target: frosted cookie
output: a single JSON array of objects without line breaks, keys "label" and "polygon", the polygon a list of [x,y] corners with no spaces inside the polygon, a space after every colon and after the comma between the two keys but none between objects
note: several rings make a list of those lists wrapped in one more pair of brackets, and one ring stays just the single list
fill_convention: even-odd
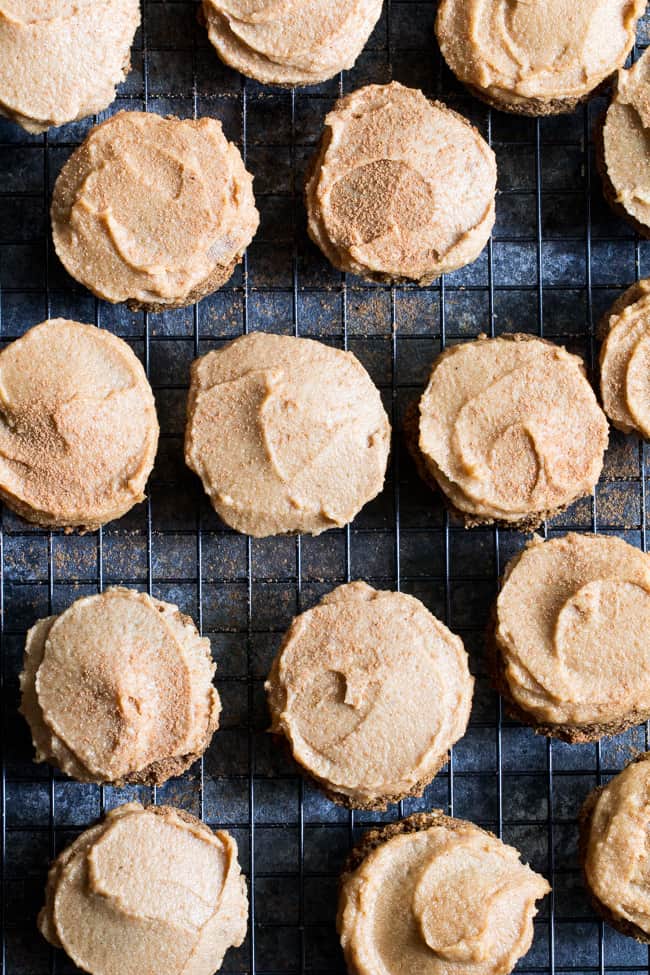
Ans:
[{"label": "frosted cookie", "polygon": [[251,333],[194,361],[192,368],[185,442],[185,462],[199,476],[216,512],[231,527],[256,537],[299,532],[315,534],[347,524],[383,487],[390,446],[390,427],[379,392],[355,356],[313,340],[263,333]]},{"label": "frosted cookie", "polygon": [[619,71],[615,93],[603,121],[596,134],[596,159],[603,182],[604,194],[608,202],[617,213],[627,219],[642,236],[650,237],[650,163],[647,156],[647,146],[650,135],[650,57],[646,52],[630,69]]},{"label": "frosted cookie", "polygon": [[221,707],[218,694],[211,682],[216,668],[211,659],[209,640],[201,638],[191,619],[178,611],[177,607],[133,590],[112,587],[103,593],[79,599],[60,615],[39,620],[28,632],[21,680],[21,711],[29,723],[38,761],[47,761],[79,781],[101,783],[144,783],[157,786],[186,770],[205,751],[217,727]]},{"label": "frosted cookie", "polygon": [[608,425],[585,374],[583,361],[563,348],[526,334],[473,341],[448,348],[435,360],[427,388],[407,421],[407,441],[424,480],[442,491],[449,506],[462,516],[468,526],[495,522],[529,531],[579,498],[591,492],[599,478],[608,441]]},{"label": "frosted cookie", "polygon": [[381,14],[382,0],[340,0],[336,3],[326,0],[203,0],[201,16],[208,30],[209,39],[224,62],[244,74],[262,83],[287,87],[319,84],[352,67],[367,41]]},{"label": "frosted cookie", "polygon": [[0,113],[33,134],[100,112],[114,101],[116,86],[122,82],[130,68],[130,48],[140,20],[140,0],[0,0]]},{"label": "frosted cookie", "polygon": [[309,170],[305,191],[309,235],[336,268],[379,282],[416,282],[423,285],[476,259],[488,241],[495,219],[496,164],[493,152],[477,130],[461,116],[439,103],[428,100],[420,91],[397,84],[367,86],[341,99],[326,117],[323,137]]},{"label": "frosted cookie", "polygon": [[114,809],[97,825],[85,831],[57,857],[49,871],[45,903],[37,922],[44,937],[55,947],[62,948],[77,966],[92,975],[139,975],[154,971],[162,975],[215,975],[229,947],[242,945],[247,929],[248,905],[245,881],[239,867],[236,841],[225,831],[215,832],[187,812],[164,806],[146,808],[134,802]]},{"label": "frosted cookie", "polygon": [[634,44],[637,21],[645,11],[646,0],[494,0],[441,0],[436,21],[436,31],[442,54],[453,73],[477,96],[498,109],[525,115],[539,116],[570,112],[621,67]]},{"label": "frosted cookie", "polygon": [[496,687],[506,699],[514,716],[533,726],[537,732],[571,742],[596,741],[604,735],[613,735],[650,718],[650,649],[647,638],[650,626],[650,557],[619,538],[573,533],[542,543],[538,538],[508,564],[494,612],[489,637],[491,668]]},{"label": "frosted cookie", "polygon": [[580,855],[585,882],[594,907],[605,920],[622,933],[645,943],[650,943],[650,873],[647,850],[650,821],[650,753],[646,752],[628,766],[605,785],[596,789],[587,798],[580,813]]},{"label": "frosted cookie", "polygon": [[604,409],[613,425],[625,433],[635,432],[645,439],[650,438],[650,279],[645,279],[630,287],[614,305],[604,320],[601,327],[600,377],[601,395]]},{"label": "frosted cookie", "polygon": [[419,814],[368,833],[349,858],[341,880],[337,925],[350,975],[401,975],[406,971],[424,975],[448,975],[461,972],[470,975],[508,975],[531,946],[534,934],[533,919],[537,913],[536,902],[551,891],[545,879],[521,862],[518,851],[472,823],[444,816],[438,809],[426,814]]},{"label": "frosted cookie", "polygon": [[232,275],[260,222],[252,191],[252,178],[245,168],[239,150],[225,139],[220,122],[213,119],[181,120],[140,112],[121,112],[96,127],[65,164],[55,184],[51,210],[53,239],[57,255],[71,276],[107,302],[127,302],[130,308],[157,311],[189,305],[222,286]]},{"label": "frosted cookie", "polygon": [[26,520],[50,527],[79,527],[91,530],[126,513],[132,506],[144,499],[144,488],[154,463],[159,431],[153,395],[141,363],[126,342],[103,329],[57,318],[35,326],[0,352],[0,499]]},{"label": "frosted cookie", "polygon": [[462,641],[428,611],[418,599],[402,593],[375,590],[361,581],[338,587],[313,608],[297,617],[286,635],[266,683],[273,732],[286,738],[296,761],[313,777],[331,799],[350,808],[381,809],[408,796],[419,796],[448,758],[448,750],[465,732],[469,718],[474,683]]}]

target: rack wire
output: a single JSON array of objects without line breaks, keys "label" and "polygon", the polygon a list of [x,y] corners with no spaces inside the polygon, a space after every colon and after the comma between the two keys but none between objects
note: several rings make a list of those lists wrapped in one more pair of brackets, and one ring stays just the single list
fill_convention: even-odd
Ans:
[{"label": "rack wire", "polygon": [[[50,950],[34,929],[49,859],[106,809],[131,798],[177,804],[236,835],[251,894],[251,930],[243,948],[227,953],[223,971],[264,975],[333,975],[344,971],[334,927],[337,876],[351,844],[366,826],[436,806],[493,829],[552,881],[553,893],[540,911],[533,948],[518,970],[529,973],[648,972],[648,950],[599,923],[588,906],[577,870],[576,814],[585,795],[648,743],[644,726],[602,745],[570,746],[541,739],[506,719],[484,676],[482,634],[499,573],[524,540],[518,533],[488,529],[463,531],[419,481],[398,435],[404,408],[422,389],[432,358],[443,346],[486,333],[526,331],[557,340],[594,362],[594,324],[620,290],[649,272],[650,250],[605,208],[592,159],[591,133],[602,99],[568,117],[528,120],[492,112],[464,94],[441,63],[433,38],[434,3],[412,0],[386,0],[384,15],[354,70],[336,81],[306,90],[278,92],[245,80],[220,64],[195,19],[196,3],[146,0],[131,73],[110,112],[123,108],[223,119],[226,134],[239,143],[254,177],[262,224],[241,268],[225,288],[193,308],[148,317],[98,302],[66,276],[50,249],[47,216],[52,183],[67,156],[86,134],[92,119],[35,138],[0,122],[0,337],[5,343],[51,314],[91,321],[126,338],[142,358],[156,394],[163,436],[147,502],[95,535],[71,536],[35,529],[3,510],[0,535],[0,636],[2,640],[2,971],[8,975],[43,975],[75,971],[63,955]],[[307,608],[337,584],[357,577],[418,596],[464,638],[478,682],[470,729],[422,799],[409,799],[383,814],[345,812],[320,796],[268,737],[262,684],[282,633],[295,613]],[[254,328],[310,336],[356,352],[381,389],[396,434],[386,489],[347,529],[313,537],[252,540],[223,528],[183,463],[184,403],[191,359]],[[25,629],[37,618],[61,610],[75,598],[113,584],[134,585],[181,606],[212,640],[224,708],[222,726],[199,768],[156,790],[86,787],[32,763],[28,734],[15,708]],[[500,168],[495,235],[478,262],[427,288],[373,286],[334,271],[307,241],[302,203],[303,172],[328,110],[342,91],[393,78],[440,98],[470,118],[493,144]],[[647,548],[645,447],[613,431],[604,476],[593,497],[577,504],[545,528],[548,535],[572,529],[614,533]],[[646,18],[638,34],[645,45],[650,25]]]}]

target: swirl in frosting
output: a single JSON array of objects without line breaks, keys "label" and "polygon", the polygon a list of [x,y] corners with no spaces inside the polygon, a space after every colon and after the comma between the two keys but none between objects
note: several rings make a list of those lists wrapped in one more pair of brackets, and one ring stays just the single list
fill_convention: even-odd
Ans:
[{"label": "swirl in frosting", "polygon": [[515,105],[532,99],[547,103],[557,99],[580,99],[589,93],[623,64],[635,41],[636,22],[645,10],[645,0],[442,0],[438,12],[436,29],[443,55],[454,73],[464,82],[478,89],[492,99]]},{"label": "swirl in frosting", "polygon": [[376,590],[360,581],[337,588],[314,608],[297,617],[284,640],[266,684],[272,718],[272,731],[286,735],[295,759],[336,798],[351,806],[378,806],[404,795],[421,791],[447,759],[448,749],[463,735],[469,717],[473,685],[463,644],[413,596]]},{"label": "swirl in frosting", "polygon": [[637,716],[636,724],[650,708],[650,557],[619,538],[572,534],[545,542],[535,541],[509,564],[496,605],[495,640],[505,680],[513,701],[539,722],[565,726],[603,726],[621,724],[629,715]]},{"label": "swirl in frosting", "polygon": [[141,975],[146,972],[158,972],[162,975],[211,975],[218,970],[228,947],[241,945],[246,933],[248,909],[246,887],[237,858],[237,844],[226,831],[214,832],[193,816],[167,806],[144,807],[133,802],[113,809],[99,824],[85,831],[56,858],[49,872],[45,905],[39,916],[39,930],[52,945],[63,948],[77,966],[92,975]]},{"label": "swirl in frosting", "polygon": [[645,279],[632,286],[614,306],[605,323],[605,335],[600,356],[601,393],[604,409],[614,426],[626,433],[635,431],[645,438],[650,438],[650,279]]},{"label": "swirl in frosting", "polygon": [[457,509],[482,521],[539,522],[547,513],[563,508],[592,489],[600,474],[608,438],[607,421],[584,374],[583,361],[562,348],[526,335],[494,339],[481,339],[448,349],[434,363],[429,383],[420,403],[419,450],[425,467]]},{"label": "swirl in frosting", "polygon": [[381,14],[382,0],[340,0],[336,3],[326,0],[203,0],[202,14],[208,29],[209,38],[222,60],[242,73],[263,83],[287,86],[316,84],[333,77],[341,71],[351,68],[365,44]]},{"label": "swirl in frosting", "polygon": [[582,825],[583,868],[588,887],[600,906],[617,921],[627,922],[635,927],[634,936],[647,938],[650,934],[650,753],[646,753],[589,797],[585,806],[586,815]]},{"label": "swirl in frosting", "polygon": [[235,529],[258,537],[296,531],[317,534],[329,528],[346,525],[383,486],[390,443],[390,426],[377,389],[356,356],[308,339],[253,332],[197,360],[193,364],[185,447],[186,462],[199,475],[218,514]]},{"label": "swirl in frosting", "polygon": [[507,975],[532,944],[535,902],[551,890],[545,879],[520,862],[518,851],[472,824],[435,814],[425,817],[430,825],[402,832],[380,844],[362,860],[361,864],[344,878],[339,899],[338,929],[350,975],[397,975],[404,972],[417,972],[421,975]]},{"label": "swirl in frosting", "polygon": [[0,113],[23,126],[28,132],[35,133],[97,113],[107,107],[115,99],[115,88],[124,78],[129,66],[129,50],[140,21],[140,0],[0,0]]}]

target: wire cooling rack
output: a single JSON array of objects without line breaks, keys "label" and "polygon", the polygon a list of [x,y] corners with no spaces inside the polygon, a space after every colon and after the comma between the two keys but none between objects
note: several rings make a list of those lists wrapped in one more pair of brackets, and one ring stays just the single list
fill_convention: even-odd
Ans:
[{"label": "wire cooling rack", "polygon": [[[648,950],[597,922],[587,903],[577,869],[576,814],[586,793],[648,743],[645,727],[596,747],[550,743],[502,717],[500,704],[484,678],[482,634],[500,571],[525,538],[515,532],[461,529],[422,485],[402,447],[399,432],[403,409],[422,390],[432,358],[446,345],[487,332],[528,331],[563,343],[594,361],[594,324],[619,291],[650,271],[650,251],[604,205],[590,145],[593,122],[605,105],[600,100],[570,116],[533,121],[489,111],[462,91],[441,63],[433,37],[434,3],[392,0],[354,70],[339,80],[304,91],[278,92],[245,80],[221,65],[195,20],[196,3],[146,0],[130,75],[113,108],[220,117],[252,170],[263,223],[242,267],[227,286],[194,308],[148,316],[98,302],[66,276],[49,246],[48,209],[52,183],[66,158],[92,125],[88,120],[36,138],[0,122],[0,337],[6,342],[49,315],[97,323],[126,338],[143,359],[156,394],[163,436],[147,502],[97,534],[71,536],[34,529],[4,510],[0,536],[0,589],[3,672],[2,802],[3,970],[7,975],[47,975],[75,970],[62,954],[51,950],[34,929],[49,859],[105,810],[131,798],[177,804],[236,835],[252,895],[248,941],[225,957],[225,973],[333,975],[344,971],[334,926],[337,876],[349,847],[365,826],[436,805],[494,830],[553,882],[553,892],[540,911],[533,948],[518,970],[531,973],[648,972]],[[402,589],[419,597],[465,639],[478,682],[470,729],[422,800],[407,800],[384,815],[342,811],[311,787],[268,736],[262,682],[290,618],[339,583],[361,577],[377,587]],[[355,351],[381,389],[397,435],[386,489],[347,529],[310,537],[255,541],[223,529],[183,462],[184,405],[191,359],[252,328],[313,337]],[[31,745],[17,707],[17,683],[25,631],[37,618],[63,609],[75,598],[117,583],[146,589],[192,615],[212,641],[224,709],[222,725],[201,765],[162,789],[103,789],[76,783],[31,762]],[[470,118],[492,143],[499,161],[499,192],[494,239],[476,263],[425,289],[377,287],[335,272],[307,241],[302,200],[303,173],[327,112],[340,92],[393,78],[441,98]],[[571,528],[615,533],[646,548],[646,474],[644,446],[613,431],[604,476],[593,497],[576,504],[546,528],[551,535]],[[650,22],[643,22],[638,40],[647,43]]]}]

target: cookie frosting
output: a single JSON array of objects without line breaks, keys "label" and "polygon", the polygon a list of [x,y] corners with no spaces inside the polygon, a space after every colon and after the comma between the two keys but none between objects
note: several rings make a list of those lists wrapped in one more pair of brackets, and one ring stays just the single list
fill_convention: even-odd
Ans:
[{"label": "cookie frosting", "polygon": [[244,74],[264,83],[285,86],[318,84],[351,67],[361,51],[381,14],[382,0],[346,0],[334,4],[329,0],[203,0],[202,14],[207,26],[210,40],[222,60]]},{"label": "cookie frosting", "polygon": [[377,389],[355,356],[312,340],[264,333],[251,333],[195,361],[192,368],[185,447],[186,463],[199,475],[217,513],[232,527],[257,537],[299,531],[315,534],[347,523],[382,489],[390,444],[390,426]]},{"label": "cookie frosting", "polygon": [[583,839],[584,854],[583,865],[586,880],[591,892],[602,906],[617,920],[630,923],[650,937],[650,851],[648,845],[648,832],[650,821],[650,758],[647,752],[640,760],[632,763],[604,786],[597,795],[589,816],[586,835]]},{"label": "cookie frosting", "polygon": [[475,260],[489,238],[495,215],[496,164],[494,154],[482,137],[466,120],[440,103],[429,101],[422,92],[396,83],[364,87],[340,100],[326,118],[325,131],[317,157],[313,161],[306,188],[310,236],[336,268],[378,280],[413,280],[422,284]]},{"label": "cookie frosting", "polygon": [[507,975],[531,946],[536,902],[551,890],[545,879],[520,862],[518,851],[470,823],[441,817],[432,827],[399,834],[378,845],[343,882],[339,902],[338,927],[350,975],[391,975],[407,971],[430,975]]},{"label": "cookie frosting", "polygon": [[22,697],[21,710],[30,725],[38,761],[48,761],[75,779],[90,782],[149,782],[157,784],[185,770],[205,749],[218,723],[221,704],[211,681],[215,671],[208,639],[201,639],[191,620],[179,614],[177,607],[133,590],[117,588],[75,601],[63,614],[38,621],[28,632],[21,683]]},{"label": "cookie frosting", "polygon": [[532,99],[548,103],[556,99],[580,99],[593,90],[623,64],[635,41],[636,22],[646,9],[644,0],[515,0],[442,0],[438,12],[436,29],[443,56],[460,80],[478,89],[493,99],[514,105]]},{"label": "cookie frosting", "polygon": [[582,360],[556,345],[528,336],[489,339],[483,338],[450,348],[435,361],[428,386],[420,401],[419,450],[426,468],[456,508],[480,520],[533,524],[592,490],[601,472],[609,432],[606,419],[584,374]]},{"label": "cookie frosting", "polygon": [[52,526],[93,528],[120,516],[144,498],[143,488],[153,465],[158,439],[158,426],[153,395],[141,363],[123,340],[91,325],[56,318],[34,327],[0,352],[0,496],[13,509],[30,521]]},{"label": "cookie frosting", "polygon": [[77,966],[94,975],[136,975],[153,970],[165,975],[212,975],[220,966],[227,948],[242,944],[246,933],[248,908],[245,883],[238,864],[236,842],[226,831],[214,832],[189,814],[165,806],[145,808],[134,802],[111,810],[102,822],[81,834],[55,861],[49,872],[45,906],[39,916],[40,931],[55,947],[62,947]]},{"label": "cookie frosting", "polygon": [[616,91],[606,115],[602,134],[603,158],[601,162],[612,189],[613,201],[624,209],[629,216],[650,230],[650,167],[647,163],[648,143],[650,136],[650,58],[646,52],[630,69],[619,71]]},{"label": "cookie frosting", "polygon": [[513,701],[539,722],[557,725],[586,726],[616,724],[630,715],[650,712],[650,650],[646,639],[650,622],[650,557],[616,537],[571,534],[545,542],[535,541],[509,564],[496,605],[495,638],[504,677]]},{"label": "cookie frosting", "polygon": [[605,335],[600,356],[601,393],[604,409],[614,426],[626,433],[635,431],[645,438],[650,438],[650,279],[644,279],[630,288],[615,305],[604,323]]},{"label": "cookie frosting", "polygon": [[285,735],[295,759],[335,797],[344,798],[353,806],[380,806],[424,787],[447,760],[448,750],[463,734],[469,718],[473,685],[463,644],[414,597],[400,593],[378,591],[360,581],[339,587],[294,621],[275,660],[266,685],[272,719],[272,731]]},{"label": "cookie frosting", "polygon": [[115,88],[124,78],[129,66],[129,50],[140,21],[140,0],[0,0],[0,113],[23,126],[28,132],[35,133],[97,113],[108,106],[115,99]]},{"label": "cookie frosting", "polygon": [[220,122],[213,119],[181,120],[140,112],[121,112],[95,128],[63,167],[55,186],[52,207],[53,238],[57,254],[70,274],[104,300],[115,302],[128,301],[134,305],[172,306],[187,304],[222,285],[230,276],[259,224],[252,191],[252,177],[246,172],[239,150],[225,139]]}]

